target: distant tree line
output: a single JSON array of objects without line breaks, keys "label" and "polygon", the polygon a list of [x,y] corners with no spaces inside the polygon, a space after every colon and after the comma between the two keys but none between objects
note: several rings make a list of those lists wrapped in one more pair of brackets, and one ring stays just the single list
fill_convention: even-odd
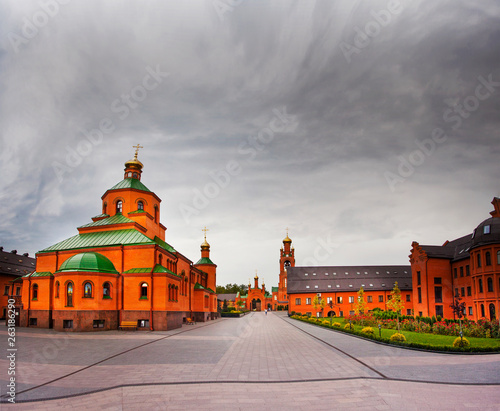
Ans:
[{"label": "distant tree line", "polygon": [[235,283],[236,284],[228,284],[224,286],[216,286],[216,293],[219,294],[236,293],[240,292],[240,294],[246,294],[248,289],[248,286],[243,284],[239,285]]}]

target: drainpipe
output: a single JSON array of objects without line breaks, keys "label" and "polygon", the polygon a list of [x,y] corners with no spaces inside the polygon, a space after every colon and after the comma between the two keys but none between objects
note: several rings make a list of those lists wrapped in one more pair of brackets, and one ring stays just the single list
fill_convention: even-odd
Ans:
[{"label": "drainpipe", "polygon": [[427,294],[426,298],[427,302],[427,317],[431,316],[430,315],[430,308],[429,301],[430,297],[429,292],[428,271],[428,257],[425,263],[426,273],[426,284]]},{"label": "drainpipe", "polygon": [[27,297],[28,301],[27,314],[27,318],[26,327],[29,327],[29,314],[30,310],[31,292],[31,277],[32,273],[31,273],[28,278],[29,284],[28,295]]},{"label": "drainpipe", "polygon": [[154,252],[154,257],[153,266],[150,273],[151,292],[150,303],[150,331],[154,331],[153,320],[153,310],[154,290],[154,279],[153,274],[157,261],[157,255],[158,247],[159,246],[155,245]]},{"label": "drainpipe", "polygon": [[[119,314],[118,323],[118,327],[120,326],[122,319],[122,314],[124,307],[124,278],[123,274],[124,268],[124,245],[122,244],[120,248],[121,250],[121,268],[117,281],[116,294],[120,293],[119,297],[121,298],[117,298],[117,302],[118,304],[118,299],[120,302],[118,308],[118,316]],[[120,284],[121,282],[121,287],[119,286]]]}]

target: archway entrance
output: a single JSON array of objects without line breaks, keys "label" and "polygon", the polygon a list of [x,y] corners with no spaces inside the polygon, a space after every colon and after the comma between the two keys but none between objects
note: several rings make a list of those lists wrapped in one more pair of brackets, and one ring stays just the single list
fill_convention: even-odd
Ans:
[{"label": "archway entrance", "polygon": [[490,320],[492,321],[496,319],[495,311],[495,307],[493,303],[491,303],[490,305],[489,303],[489,308]]},{"label": "archway entrance", "polygon": [[329,311],[327,315],[329,317],[335,317],[336,315],[336,313],[332,310],[333,311]]},{"label": "archway entrance", "polygon": [[259,299],[253,299],[252,302],[252,310],[259,311],[261,311],[261,300]]}]

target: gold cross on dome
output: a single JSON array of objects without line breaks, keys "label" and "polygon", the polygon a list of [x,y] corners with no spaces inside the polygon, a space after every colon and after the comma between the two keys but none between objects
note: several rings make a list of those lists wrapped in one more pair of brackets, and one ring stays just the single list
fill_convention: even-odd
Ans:
[{"label": "gold cross on dome", "polygon": [[289,228],[287,226],[286,229],[286,234],[288,238],[288,232]]},{"label": "gold cross on dome", "polygon": [[206,241],[206,232],[210,230],[206,228],[206,225],[203,230],[202,228],[202,231],[204,231],[204,237]]},{"label": "gold cross on dome", "polygon": [[133,146],[133,148],[137,149],[135,150],[134,159],[137,160],[138,152],[140,148],[145,148],[139,144],[135,145],[137,146]]}]

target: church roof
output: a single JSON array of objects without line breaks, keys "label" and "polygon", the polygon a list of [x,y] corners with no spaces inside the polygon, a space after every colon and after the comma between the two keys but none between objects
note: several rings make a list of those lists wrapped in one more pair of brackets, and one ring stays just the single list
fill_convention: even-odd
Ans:
[{"label": "church roof", "polygon": [[202,257],[204,258],[200,258],[195,264],[196,265],[203,264],[207,264],[216,265],[207,257]]},{"label": "church roof", "polygon": [[[153,273],[167,273],[175,276],[181,278],[181,277],[170,270],[158,264],[154,267]],[[124,274],[135,273],[150,273],[152,269],[152,267],[148,267],[144,268],[135,268],[124,271]]]},{"label": "church roof", "polygon": [[62,241],[44,249],[38,252],[41,253],[77,249],[91,248],[109,246],[147,244],[157,244],[170,252],[176,252],[173,248],[165,242],[157,237],[155,237],[154,241],[135,229],[127,229],[125,230],[121,230],[105,231],[79,234]]},{"label": "church roof", "polygon": [[126,178],[121,181],[108,190],[113,190],[130,188],[139,190],[144,191],[150,192],[150,191],[140,180],[133,178]]},{"label": "church roof", "polygon": [[220,293],[222,294],[217,294],[217,299],[222,301],[225,300],[229,301],[233,301],[236,299],[237,295],[237,293]]},{"label": "church roof", "polygon": [[412,281],[411,266],[334,266],[312,267],[290,267],[287,272],[288,281],[287,290],[287,294],[300,293],[310,293],[344,291],[349,291],[356,292],[362,287],[367,291],[391,291],[396,281],[401,290],[412,290]]},{"label": "church roof", "polygon": [[117,214],[115,215],[109,218],[109,216],[98,220],[91,223],[86,224],[79,227],[77,228],[91,227],[102,226],[116,224],[134,223],[134,220],[132,220],[128,218],[121,214]]},{"label": "church roof", "polygon": [[278,292],[279,291],[279,287],[272,287],[272,290],[270,291],[274,292]]},{"label": "church roof", "polygon": [[62,263],[58,271],[59,272],[73,272],[77,271],[86,272],[115,273],[118,273],[112,262],[102,254],[94,252],[86,252],[77,254],[69,258]]}]

